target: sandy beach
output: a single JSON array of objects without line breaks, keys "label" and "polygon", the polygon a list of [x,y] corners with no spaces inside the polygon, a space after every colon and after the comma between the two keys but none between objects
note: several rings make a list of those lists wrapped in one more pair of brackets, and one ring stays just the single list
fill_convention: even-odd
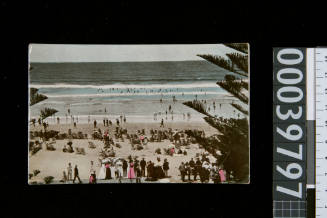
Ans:
[{"label": "sandy beach", "polygon": [[[61,180],[63,172],[65,169],[66,171],[69,161],[73,166],[78,165],[80,177],[83,180],[87,180],[89,176],[90,166],[90,161],[94,161],[97,174],[100,168],[99,157],[99,153],[104,145],[103,141],[90,139],[72,139],[73,147],[80,147],[85,149],[86,154],[82,155],[74,153],[64,153],[62,150],[69,140],[65,139],[63,140],[58,140],[53,144],[56,150],[54,151],[47,151],[43,144],[42,149],[35,154],[29,156],[29,173],[31,173],[35,170],[40,170],[40,173],[29,181],[30,183],[34,181],[39,182],[43,182],[43,178],[47,176],[53,176],[55,181]],[[116,153],[116,157],[126,158],[130,155],[137,156],[140,161],[143,157],[147,161],[155,161],[159,156],[162,161],[166,158],[170,164],[169,176],[171,176],[167,182],[181,182],[180,173],[178,169],[181,162],[186,162],[195,157],[197,152],[198,153],[206,152],[203,148],[199,148],[199,144],[191,144],[187,150],[187,155],[176,156],[172,156],[161,154],[159,155],[154,152],[158,148],[162,149],[167,148],[171,143],[168,139],[161,142],[149,142],[145,148],[141,150],[133,150],[128,140],[120,141],[122,140],[113,140],[121,145],[121,148],[113,147]],[[150,136],[149,129],[166,130],[169,128],[181,130],[190,129],[204,130],[207,136],[219,133],[213,128],[205,122],[185,122],[175,122],[167,123],[164,128],[159,128],[159,123],[137,123],[133,122],[123,124],[123,128],[127,129],[128,133],[134,133],[138,130],[145,129],[146,136]],[[75,129],[72,124],[50,124],[47,130],[55,130],[61,133],[68,133],[68,129],[72,129],[72,133],[76,133],[80,131],[88,135],[92,134],[94,129],[93,124],[78,124]],[[116,125],[105,127],[101,123],[97,125],[102,131],[108,129],[110,136],[112,136]],[[36,126],[30,125],[30,131],[38,131],[43,128],[36,123]],[[96,146],[96,148],[92,149],[87,146],[89,141],[93,142]],[[213,156],[209,156],[209,160],[214,161]]]}]

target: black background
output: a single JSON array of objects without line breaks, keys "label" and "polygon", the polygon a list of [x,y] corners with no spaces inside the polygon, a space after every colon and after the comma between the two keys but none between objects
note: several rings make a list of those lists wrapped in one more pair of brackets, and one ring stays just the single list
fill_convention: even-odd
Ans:
[{"label": "black background", "polygon": [[[202,0],[194,3],[188,2],[170,3],[153,1],[149,3],[141,3],[137,1],[117,1],[105,4],[86,2],[66,3],[39,1],[16,3],[2,1],[0,6],[1,64],[1,118],[3,130],[1,130],[1,187],[4,191],[2,207],[12,213],[8,217],[23,213],[19,216],[47,217],[51,216],[56,217],[68,216],[73,217],[99,217],[102,212],[108,217],[175,217],[272,217],[272,46],[307,46],[326,45],[324,29],[325,25],[323,7],[296,2],[292,5],[265,2],[250,4],[243,1],[238,3]],[[114,44],[165,44],[222,43],[224,42],[250,42],[251,101],[250,105],[251,139],[251,183],[247,185],[174,185],[147,184],[133,185],[129,184],[117,185],[79,185],[27,186],[27,179],[27,89],[28,43]]]}]

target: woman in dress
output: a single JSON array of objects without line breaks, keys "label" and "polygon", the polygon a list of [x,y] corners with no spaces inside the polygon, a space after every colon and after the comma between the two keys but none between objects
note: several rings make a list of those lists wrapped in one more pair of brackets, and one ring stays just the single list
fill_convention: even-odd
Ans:
[{"label": "woman in dress", "polygon": [[98,179],[101,179],[102,180],[106,178],[106,169],[104,164],[102,162],[101,167],[99,171]]},{"label": "woman in dress", "polygon": [[226,172],[222,166],[219,170],[220,181],[223,182],[227,181],[226,180]]},{"label": "woman in dress", "polygon": [[111,171],[109,163],[107,163],[105,164],[106,172],[105,179],[112,179],[111,175]]},{"label": "woman in dress", "polygon": [[128,172],[128,178],[130,179],[134,179],[135,178],[134,165],[131,161],[130,166]]}]

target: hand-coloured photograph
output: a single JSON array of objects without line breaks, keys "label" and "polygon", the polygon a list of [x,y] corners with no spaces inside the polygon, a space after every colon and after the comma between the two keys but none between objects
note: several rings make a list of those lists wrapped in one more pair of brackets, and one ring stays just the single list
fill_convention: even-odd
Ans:
[{"label": "hand-coloured photograph", "polygon": [[223,184],[250,184],[249,104],[250,92],[249,43],[227,43],[220,44],[112,45],[29,44],[29,85],[28,184],[34,185],[49,184],[76,184],[121,183],[196,183]]}]

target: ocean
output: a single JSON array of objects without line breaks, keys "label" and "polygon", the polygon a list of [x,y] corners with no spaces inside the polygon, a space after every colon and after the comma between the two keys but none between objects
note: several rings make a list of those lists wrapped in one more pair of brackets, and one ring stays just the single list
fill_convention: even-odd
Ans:
[{"label": "ocean", "polygon": [[[153,117],[153,113],[165,113],[167,105],[172,105],[176,117],[177,116],[189,112],[193,114],[197,114],[195,111],[181,104],[183,102],[195,99],[225,103],[235,99],[217,85],[217,81],[223,79],[226,74],[234,74],[217,66],[206,61],[178,61],[176,62],[128,62],[84,63],[31,63],[29,77],[30,87],[38,88],[40,93],[46,95],[48,99],[30,107],[30,117],[37,117],[41,109],[45,107],[50,107],[58,110],[57,116],[64,118],[68,116],[68,108],[73,115],[81,117],[93,116],[94,119],[102,119],[104,115],[113,118],[122,114],[133,117]],[[242,77],[234,73],[237,78]],[[177,99],[174,104],[173,98]]]}]

